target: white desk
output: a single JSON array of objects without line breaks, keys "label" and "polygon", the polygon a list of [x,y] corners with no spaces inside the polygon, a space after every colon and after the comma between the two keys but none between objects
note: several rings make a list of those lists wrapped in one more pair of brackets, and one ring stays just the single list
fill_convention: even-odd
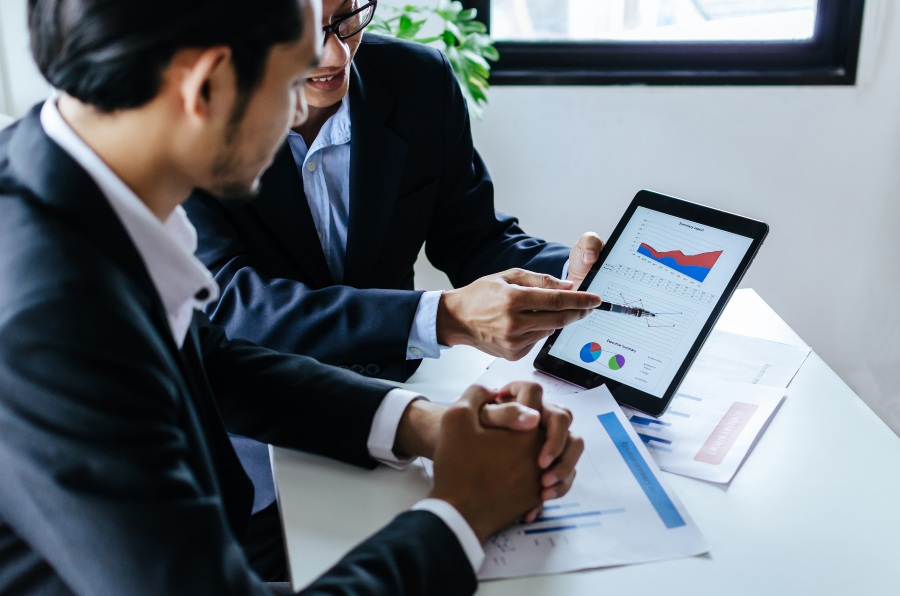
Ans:
[{"label": "white desk", "polygon": [[[710,542],[711,550],[707,556],[565,574],[482,583],[479,593],[496,595],[659,594],[715,595],[899,594],[900,586],[900,439],[813,353],[788,389],[784,404],[730,486],[724,487],[670,474],[668,479]],[[384,468],[368,472],[318,457],[277,449],[273,459],[295,588],[307,584],[348,550],[428,492],[428,480],[417,471],[399,472]],[[437,400],[452,400],[480,375],[492,358],[470,349],[452,349],[438,361],[426,361],[406,386]],[[752,289],[736,292],[717,328],[787,343],[803,342]]]}]

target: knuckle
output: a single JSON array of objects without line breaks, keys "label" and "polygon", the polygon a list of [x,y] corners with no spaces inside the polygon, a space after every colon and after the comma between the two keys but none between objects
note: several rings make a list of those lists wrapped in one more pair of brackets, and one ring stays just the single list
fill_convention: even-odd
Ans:
[{"label": "knuckle", "polygon": [[514,318],[510,317],[503,321],[503,322],[500,326],[500,334],[503,339],[503,341],[508,343],[508,345],[514,345],[513,340],[517,328],[517,324]]},{"label": "knuckle", "polygon": [[508,289],[504,294],[502,302],[502,306],[508,313],[517,310],[521,299],[520,296],[520,292],[513,289]]},{"label": "knuckle", "polygon": [[566,326],[570,321],[570,319],[565,312],[559,312],[555,317],[555,324],[556,328],[561,328]]},{"label": "knuckle", "polygon": [[561,310],[565,307],[564,294],[560,292],[555,292],[550,295],[550,305],[552,309],[557,310]]}]

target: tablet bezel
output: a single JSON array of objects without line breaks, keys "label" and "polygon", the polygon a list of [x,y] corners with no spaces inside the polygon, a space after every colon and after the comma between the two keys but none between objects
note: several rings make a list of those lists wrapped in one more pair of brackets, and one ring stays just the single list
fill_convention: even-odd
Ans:
[{"label": "tablet bezel", "polygon": [[560,334],[561,329],[554,332],[545,342],[534,361],[534,367],[538,370],[553,376],[589,389],[605,383],[620,404],[657,417],[665,411],[702,346],[757,253],[769,230],[768,225],[762,222],[706,206],[647,190],[641,190],[636,195],[601,252],[597,261],[578,289],[583,292],[588,288],[638,207],[642,207],[746,237],[751,239],[751,245],[736,269],[682,363],[662,397],[657,397],[633,387],[557,358],[549,353]]}]

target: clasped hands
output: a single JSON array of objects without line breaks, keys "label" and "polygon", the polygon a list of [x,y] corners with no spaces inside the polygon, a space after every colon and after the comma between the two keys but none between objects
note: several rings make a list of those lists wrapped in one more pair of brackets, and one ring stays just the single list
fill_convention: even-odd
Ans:
[{"label": "clasped hands", "polygon": [[597,234],[589,232],[582,235],[570,252],[567,280],[561,280],[549,275],[514,269],[483,277],[464,287],[444,292],[439,301],[436,326],[438,342],[444,346],[470,345],[492,355],[515,361],[525,356],[536,343],[556,330],[585,317],[602,302],[600,297],[577,289],[599,256],[604,244]]},{"label": "clasped hands", "polygon": [[422,400],[412,402],[401,420],[394,449],[397,454],[430,457],[434,462],[434,485],[429,497],[442,499],[454,506],[467,521],[481,542],[520,519],[531,522],[540,514],[544,501],[561,497],[569,491],[575,478],[575,466],[584,448],[583,440],[568,431],[572,421],[571,413],[555,404],[543,402],[541,386],[528,382],[513,382],[497,392],[476,385],[469,388],[455,404],[448,408]]}]

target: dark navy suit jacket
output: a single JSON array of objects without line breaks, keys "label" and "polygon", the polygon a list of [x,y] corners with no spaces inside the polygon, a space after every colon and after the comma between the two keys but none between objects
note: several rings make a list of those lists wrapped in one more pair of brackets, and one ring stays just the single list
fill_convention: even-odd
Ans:
[{"label": "dark navy suit jacket", "polygon": [[[104,196],[86,172],[43,133],[37,108],[22,121],[0,132],[0,525],[0,594],[125,594],[129,595],[266,594],[266,587],[250,569],[239,543],[248,528],[254,491],[228,440],[227,431],[270,443],[307,450],[363,466],[374,466],[366,446],[372,419],[389,386],[300,356],[285,355],[242,341],[230,341],[200,313],[194,319],[182,349],[176,347],[162,303],[138,253]],[[406,512],[350,553],[308,589],[310,593],[425,594],[472,593],[476,580],[464,552],[448,527],[430,512]]]},{"label": "dark navy suit jacket", "polygon": [[200,236],[198,257],[212,270],[223,291],[220,300],[208,310],[213,321],[224,326],[231,337],[245,338],[284,352],[301,353],[372,376],[403,381],[415,369],[405,361],[408,337],[421,292],[414,291],[413,266],[424,243],[428,259],[459,288],[485,275],[516,267],[560,276],[569,249],[525,235],[514,218],[495,212],[492,181],[473,145],[465,102],[446,58],[438,50],[367,33],[351,67],[350,94],[351,133],[350,216],[343,285],[336,285],[330,275],[293,157],[286,142],[262,180],[261,195],[246,204],[224,204],[198,193],[184,205]]}]

